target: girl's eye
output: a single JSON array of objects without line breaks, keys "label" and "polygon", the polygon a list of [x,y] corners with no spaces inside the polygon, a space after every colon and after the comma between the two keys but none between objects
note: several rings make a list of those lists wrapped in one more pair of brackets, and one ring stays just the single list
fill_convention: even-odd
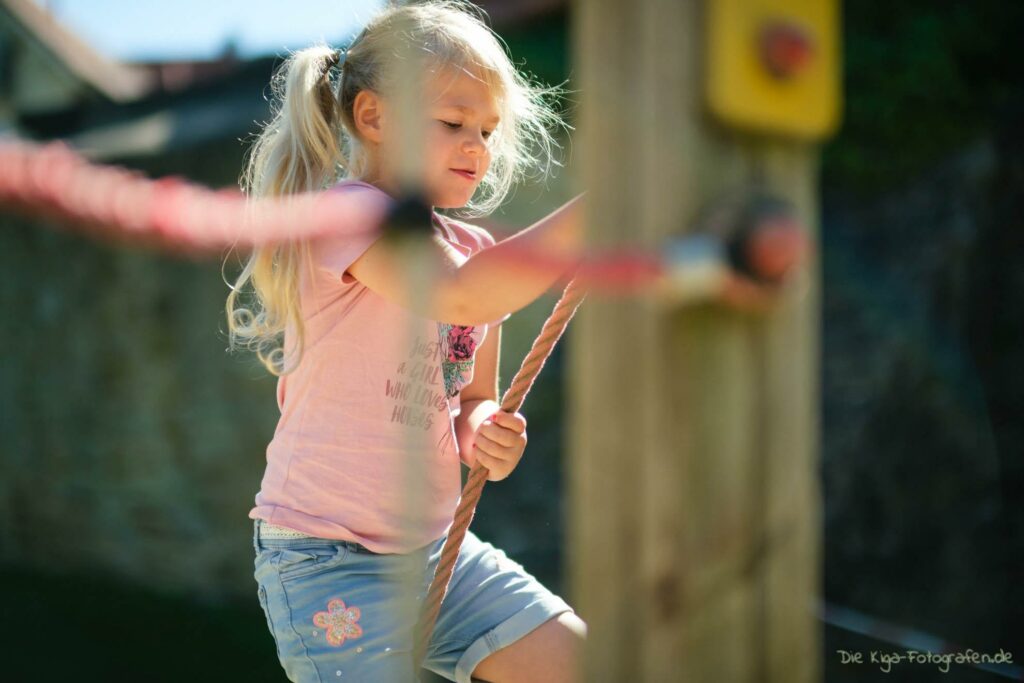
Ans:
[{"label": "girl's eye", "polygon": [[[463,127],[461,123],[447,121],[443,120],[439,120],[442,124],[448,128],[453,130],[457,130]],[[484,139],[489,139],[493,135],[493,131],[482,130],[481,132]]]}]

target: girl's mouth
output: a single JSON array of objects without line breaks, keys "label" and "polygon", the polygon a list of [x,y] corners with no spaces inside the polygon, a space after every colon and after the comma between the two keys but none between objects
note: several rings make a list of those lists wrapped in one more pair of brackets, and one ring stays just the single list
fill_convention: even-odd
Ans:
[{"label": "girl's mouth", "polygon": [[453,172],[469,180],[475,180],[475,173],[469,171],[458,169],[449,169]]}]

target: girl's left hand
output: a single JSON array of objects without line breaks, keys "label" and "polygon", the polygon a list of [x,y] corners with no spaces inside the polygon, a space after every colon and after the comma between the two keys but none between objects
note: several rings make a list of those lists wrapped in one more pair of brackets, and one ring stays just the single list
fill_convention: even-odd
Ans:
[{"label": "girl's left hand", "polygon": [[498,481],[508,477],[517,465],[523,454],[527,443],[526,426],[526,419],[519,413],[514,414],[499,410],[481,424],[474,435],[472,453],[477,462],[489,469],[488,481]]}]

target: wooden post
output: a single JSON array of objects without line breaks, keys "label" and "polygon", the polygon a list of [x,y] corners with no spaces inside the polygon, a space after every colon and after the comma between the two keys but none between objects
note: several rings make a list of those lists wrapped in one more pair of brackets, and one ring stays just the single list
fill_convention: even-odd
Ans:
[{"label": "wooden post", "polygon": [[[570,574],[572,598],[590,627],[582,680],[599,681],[750,681],[807,682],[821,680],[820,631],[816,613],[821,590],[821,504],[817,473],[818,433],[818,265],[813,256],[805,267],[811,285],[802,297],[785,300],[779,311],[764,319],[709,305],[668,312],[649,300],[590,300],[577,316],[570,338]],[[710,122],[701,99],[702,8],[695,0],[577,1],[572,12],[576,70],[581,94],[580,149],[583,187],[588,188],[588,241],[598,247],[641,244],[655,249],[664,238],[689,230],[698,211],[721,192],[754,183],[794,202],[805,225],[815,232],[817,151],[812,147],[741,136]]]}]

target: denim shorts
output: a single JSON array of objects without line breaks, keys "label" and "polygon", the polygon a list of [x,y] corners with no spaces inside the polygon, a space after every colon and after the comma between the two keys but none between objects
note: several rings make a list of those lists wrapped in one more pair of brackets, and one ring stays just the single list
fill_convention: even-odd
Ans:
[{"label": "denim shorts", "polygon": [[[260,538],[261,520],[254,520],[255,573],[259,599],[286,675],[293,682],[411,683],[418,680],[412,660],[414,625],[441,553],[444,538],[407,554],[377,554],[354,542],[317,538]],[[469,683],[474,668],[489,655],[519,639],[557,615],[573,609],[490,543],[482,542],[470,531],[466,535],[422,666],[450,680]]]}]

